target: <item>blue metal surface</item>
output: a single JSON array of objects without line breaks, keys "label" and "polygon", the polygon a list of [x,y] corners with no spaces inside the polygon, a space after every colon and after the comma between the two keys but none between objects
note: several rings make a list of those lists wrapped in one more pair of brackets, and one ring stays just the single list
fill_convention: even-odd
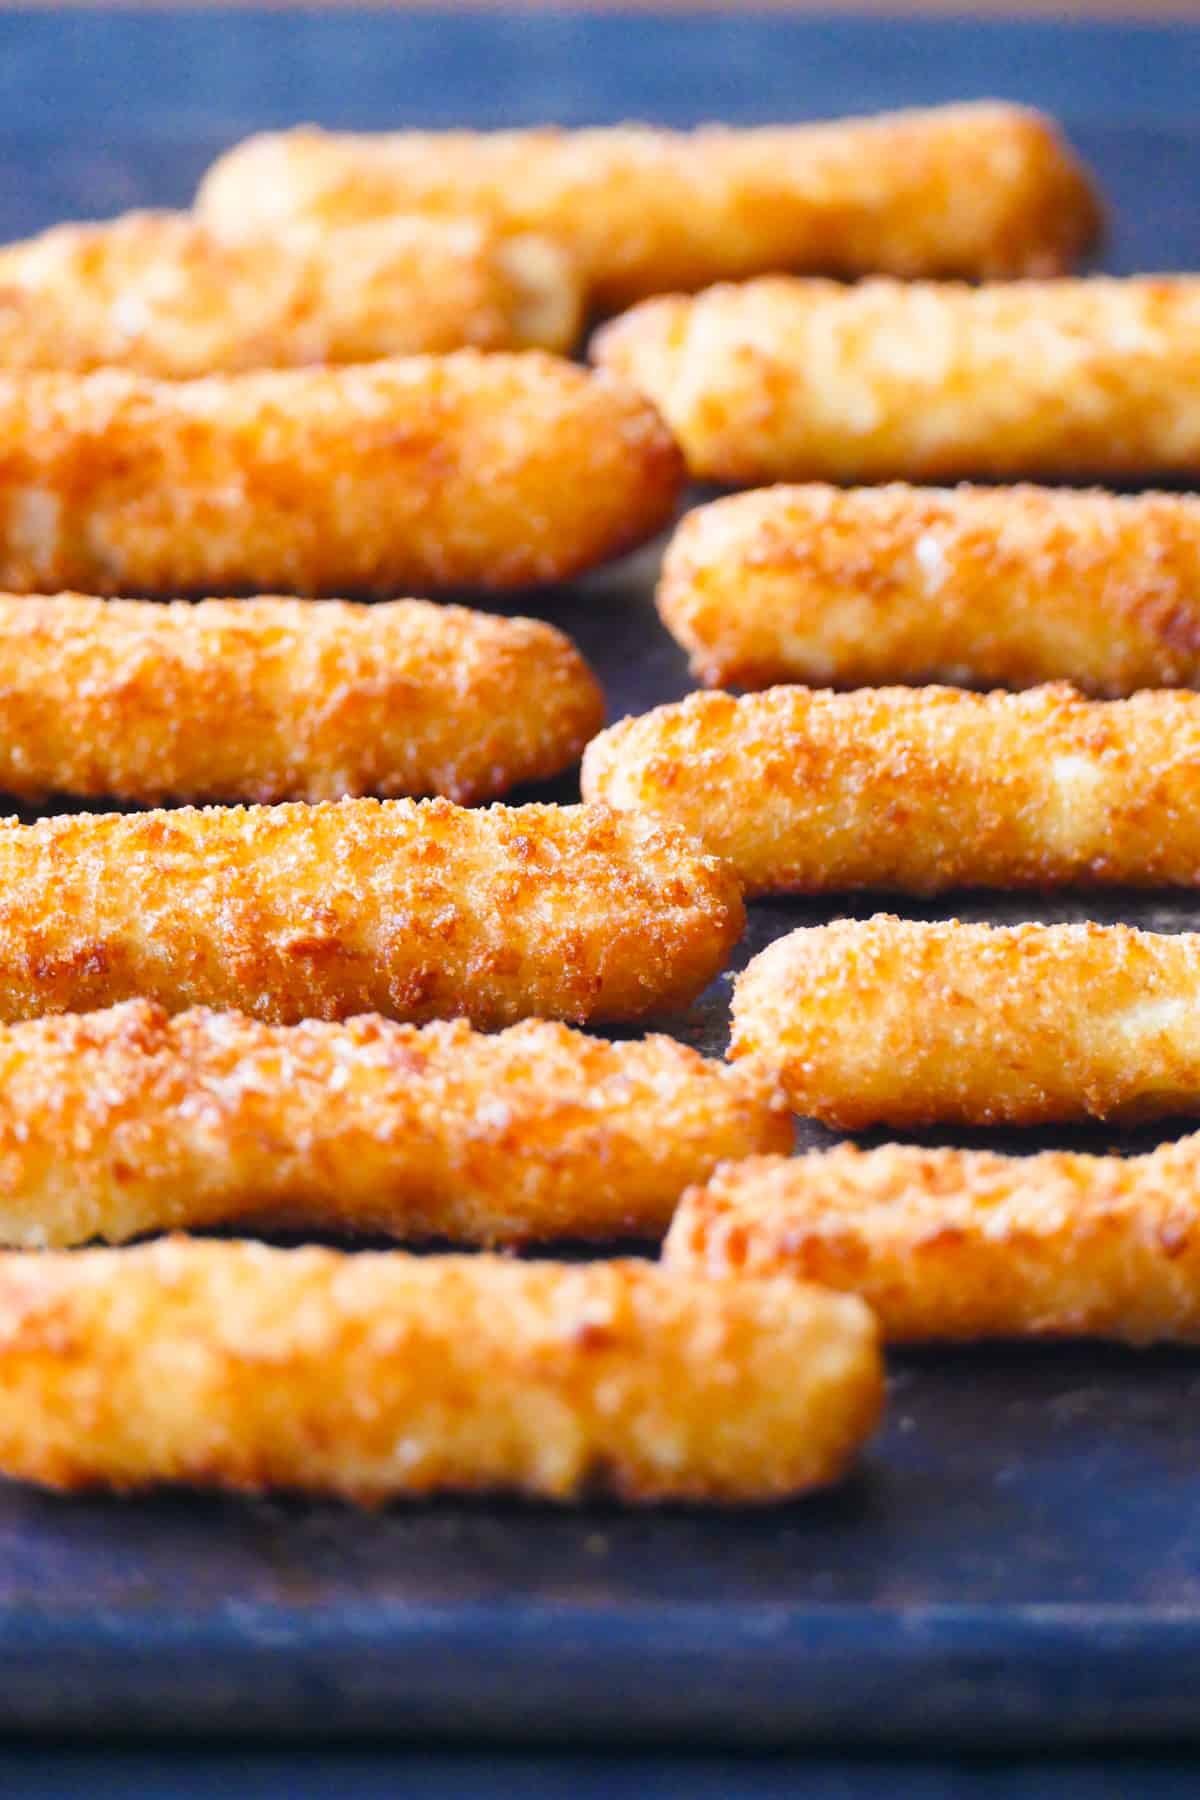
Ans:
[{"label": "blue metal surface", "polygon": [[[361,1518],[330,1508],[171,1497],[139,1502],[62,1501],[0,1488],[0,1730],[145,1734],[371,1735],[764,1745],[842,1741],[1002,1747],[1200,1736],[1200,1356],[1072,1348],[896,1358],[889,1421],[859,1478],[840,1495],[760,1516],[568,1514],[524,1507],[438,1504]],[[1057,107],[1099,169],[1115,206],[1110,268],[1200,266],[1200,128],[1193,123],[1200,35],[1181,29],[812,20],[267,14],[151,15],[0,15],[0,236],[143,202],[184,202],[209,156],[246,129],[308,116],[341,125],[555,119],[811,116],[993,92]],[[656,624],[648,599],[655,558],[649,556],[537,605],[576,634],[606,679],[614,714],[684,692],[683,664]],[[1179,926],[1200,920],[1197,908],[1112,897],[1100,903],[971,902],[974,916],[1105,916]],[[721,1047],[725,989],[720,985],[688,1018],[667,1022],[691,1041]],[[748,948],[822,910],[783,904],[755,908]],[[14,1789],[36,1795],[39,1763],[26,1760]],[[1177,1791],[1139,1780],[1131,1789],[1091,1785],[1079,1793]],[[936,1774],[913,1794],[1003,1790],[942,1785]],[[209,1759],[173,1791],[201,1793]],[[756,1765],[768,1793],[781,1765]],[[814,1795],[872,1790],[812,1784]]]},{"label": "blue metal surface", "polygon": [[129,1800],[129,1796],[169,1796],[169,1800],[392,1800],[410,1792],[428,1800],[477,1800],[491,1795],[528,1800],[793,1800],[1056,1800],[1195,1800],[1200,1772],[1191,1761],[1127,1756],[1100,1760],[928,1759],[644,1755],[616,1757],[601,1754],[368,1750],[287,1752],[235,1749],[50,1752],[40,1748],[0,1754],[0,1783],[23,1800]]},{"label": "blue metal surface", "polygon": [[1197,38],[1188,25],[981,22],[965,18],[886,20],[755,13],[751,7],[726,16],[593,13],[556,10],[293,13],[239,9],[235,17],[215,20],[207,9],[152,15],[118,9],[0,17],[0,116],[54,134],[97,123],[116,137],[241,131],[308,117],[347,127],[384,127],[398,122],[498,124],[556,119],[574,123],[640,116],[667,120],[793,118],[996,94],[1017,97],[1079,119],[1191,127],[1195,117]]}]

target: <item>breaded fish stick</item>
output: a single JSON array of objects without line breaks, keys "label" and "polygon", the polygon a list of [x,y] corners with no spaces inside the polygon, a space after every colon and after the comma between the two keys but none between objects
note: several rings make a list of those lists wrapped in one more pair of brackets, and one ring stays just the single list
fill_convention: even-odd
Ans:
[{"label": "breaded fish stick", "polygon": [[1146,1119],[1200,1111],[1200,934],[1163,935],[1097,924],[993,926],[907,921],[881,915],[791,933],[756,956],[734,986],[732,1056],[760,1055],[779,1069],[795,1111],[850,1131],[872,1126],[1031,1124],[1099,1119]]},{"label": "breaded fish stick", "polygon": [[345,368],[244,374],[165,384],[123,373],[0,375],[0,586],[14,590],[179,593],[249,590],[312,593],[515,587],[565,578],[638,545],[668,520],[681,482],[679,454],[652,409],[623,385],[533,351],[512,356],[463,350],[445,357],[414,357]]},{"label": "breaded fish stick", "polygon": [[197,197],[201,213],[227,228],[273,229],[295,218],[336,225],[399,211],[481,214],[506,231],[543,232],[566,243],[579,258],[598,307],[611,310],[653,293],[784,268],[853,276],[874,270],[972,277],[1062,273],[1094,241],[1101,215],[1088,177],[1046,117],[1011,105],[984,103],[814,124],[745,130],[710,127],[679,133],[633,125],[570,132],[547,130],[330,135],[312,128],[253,138],[234,148],[211,168]]},{"label": "breaded fish stick", "polygon": [[877,1314],[885,1339],[902,1342],[1032,1336],[1095,1336],[1142,1344],[1163,1340],[1200,1340],[1200,1141],[1193,1137],[1136,1158],[1053,1153],[1020,1157],[890,1144],[865,1153],[850,1145],[793,1159],[770,1157],[723,1166],[706,1186],[690,1189],[676,1215],[665,1249],[668,1267],[689,1275],[764,1277],[787,1273],[862,1296]]},{"label": "breaded fish stick", "polygon": [[169,800],[317,800],[370,792],[387,796],[443,794],[464,803],[495,798],[515,784],[556,775],[572,763],[603,719],[603,697],[591,672],[568,639],[545,623],[412,600],[372,606],[269,598],[160,605],[67,595],[33,598],[0,595],[0,792],[36,803],[52,792],[151,804]]},{"label": "breaded fish stick", "polygon": [[818,478],[842,483],[967,478],[1138,481],[1200,474],[1200,277],[1156,277],[1000,284],[979,288],[872,280],[855,287],[783,278],[713,288],[693,299],[675,295],[647,302],[608,326],[594,340],[595,359],[652,398],[680,442],[694,476],[735,486]]},{"label": "breaded fish stick", "polygon": [[27,241],[0,247],[0,368],[86,371],[107,365],[169,380],[266,367],[367,361],[393,355],[458,349],[571,348],[581,327],[583,288],[567,252],[542,238],[504,238],[488,227],[468,220],[396,217],[336,233],[305,231],[238,236],[181,213],[132,213],[103,224],[65,224]]},{"label": "breaded fish stick", "polygon": [[340,1025],[314,1021],[283,1028],[201,1008],[172,1017],[148,1001],[132,1001],[105,1011],[0,1026],[0,1243],[22,1247],[67,1246],[98,1237],[116,1243],[152,1230],[252,1223],[480,1243],[662,1235],[680,1193],[726,1159],[790,1147],[793,1128],[772,1077],[754,1064],[715,1064],[665,1036],[611,1044],[544,1021],[524,1022],[496,1036],[479,1036],[462,1021],[414,1028],[367,1015]]},{"label": "breaded fish stick", "polygon": [[445,1490],[508,1490],[565,1501],[603,1490],[629,1501],[695,1500],[735,1503],[783,1499],[838,1479],[877,1420],[883,1393],[875,1324],[861,1301],[792,1282],[711,1281],[672,1274],[649,1262],[524,1263],[494,1256],[416,1257],[175,1239],[131,1249],[0,1256],[0,1472],[64,1490],[102,1486],[125,1490],[170,1483],[251,1491],[302,1490],[370,1504]]},{"label": "breaded fish stick", "polygon": [[93,1009],[142,995],[175,1012],[197,1004],[233,1009],[278,1023],[376,1012],[414,1022],[462,1015],[485,1029],[537,1015],[574,1021],[629,1021],[686,1004],[719,972],[742,929],[744,912],[734,875],[681,832],[601,808],[536,806],[467,811],[442,800],[423,802],[352,799],[331,804],[52,817],[30,825],[0,820],[0,1020]]},{"label": "breaded fish stick", "polygon": [[849,491],[818,485],[766,489],[728,497],[690,512],[668,547],[657,599],[662,622],[689,654],[692,673],[707,684],[754,688],[785,680],[849,688],[879,683],[944,681],[1018,688],[1062,678],[1095,695],[1117,697],[1144,687],[1200,684],[1200,500],[1172,495],[1119,496],[1028,487],[933,490],[898,485]]},{"label": "breaded fish stick", "polygon": [[845,695],[787,686],[741,697],[700,693],[613,726],[590,743],[583,761],[585,797],[683,826],[733,865],[748,894],[876,889],[928,894],[958,887],[1004,888],[1074,886],[1194,887],[1200,884],[1200,693],[1147,690],[1117,702],[1088,701],[1066,685],[980,695],[952,688],[862,689]]}]

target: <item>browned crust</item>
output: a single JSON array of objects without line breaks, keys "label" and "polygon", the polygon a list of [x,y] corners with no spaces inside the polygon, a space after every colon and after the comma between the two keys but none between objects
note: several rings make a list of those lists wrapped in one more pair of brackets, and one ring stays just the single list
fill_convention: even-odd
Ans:
[{"label": "browned crust", "polygon": [[467,349],[444,357],[413,357],[337,369],[274,371],[167,384],[123,373],[0,375],[0,585],[19,592],[70,588],[93,592],[206,593],[251,590],[303,593],[418,592],[454,588],[503,589],[563,579],[640,544],[670,517],[681,481],[680,456],[653,410],[623,385],[538,353],[485,355]]},{"label": "browned crust", "polygon": [[1024,108],[986,102],[827,123],[736,129],[711,126],[678,133],[629,124],[595,130],[413,133],[354,136],[307,129],[249,139],[218,160],[202,184],[197,203],[204,215],[227,228],[271,228],[298,218],[328,226],[403,211],[477,213],[505,230],[537,231],[566,242],[580,260],[599,308],[613,309],[656,292],[781,269],[856,276],[871,272],[979,277],[1062,274],[1095,241],[1102,216],[1090,179],[1050,120]]},{"label": "browned crust", "polygon": [[139,999],[106,1011],[35,1020],[0,1029],[0,1243],[29,1248],[124,1240],[149,1231],[249,1222],[478,1244],[662,1235],[679,1194],[723,1160],[790,1146],[791,1122],[774,1080],[759,1067],[713,1063],[665,1036],[613,1044],[539,1019],[484,1037],[461,1021],[414,1028],[371,1017],[279,1027],[201,1008],[174,1017]]},{"label": "browned crust", "polygon": [[325,804],[54,817],[29,825],[0,821],[0,1019],[95,1008],[141,995],[177,1012],[195,1004],[234,1008],[275,1023],[376,1012],[414,1022],[461,1015],[486,1028],[538,1015],[580,1022],[633,1020],[687,1003],[720,971],[743,926],[741,895],[732,874],[682,834],[596,808],[539,806],[467,811],[448,803],[357,799]]},{"label": "browned crust", "polygon": [[607,326],[593,341],[594,359],[651,398],[682,446],[693,476],[737,486],[818,479],[837,483],[985,479],[1133,481],[1193,476],[1200,467],[1200,278],[1142,276],[968,286],[871,280],[852,286],[779,277],[650,300]]},{"label": "browned crust", "polygon": [[793,932],[754,958],[734,986],[732,1057],[759,1056],[779,1069],[794,1110],[851,1131],[879,1124],[905,1129],[939,1124],[1024,1125],[1086,1119],[1144,1119],[1200,1111],[1200,934],[1169,935],[1095,924],[992,926],[948,922],[926,923],[879,916]]},{"label": "browned crust", "polygon": [[1192,496],[1085,493],[1029,487],[934,490],[903,485],[846,491],[814,483],[728,497],[688,513],[668,547],[658,592],[659,616],[688,654],[693,675],[707,684],[759,688],[785,680],[840,687],[941,681],[1020,688],[1062,678],[1099,697],[1119,697],[1143,688],[1200,682],[1200,503]]},{"label": "browned crust", "polygon": [[458,349],[570,348],[580,330],[582,301],[580,280],[566,252],[544,240],[506,240],[479,221],[404,217],[378,221],[337,233],[294,230],[248,235],[231,233],[183,213],[137,212],[101,224],[66,224],[0,250],[0,368],[85,371],[114,366],[166,380],[251,369],[369,361],[382,357]]},{"label": "browned crust", "polygon": [[271,598],[159,606],[66,594],[48,597],[0,596],[0,791],[34,804],[56,793],[155,805],[165,801],[331,799],[354,794],[445,795],[462,803],[494,799],[519,783],[549,778],[571,765],[603,721],[604,703],[598,684],[570,640],[545,623],[412,600],[370,606]]},{"label": "browned crust", "polygon": [[793,1283],[689,1280],[645,1262],[521,1263],[485,1256],[416,1258],[171,1239],[144,1248],[0,1256],[0,1471],[54,1488],[138,1488],[169,1483],[258,1491],[281,1488],[326,1493],[367,1504],[444,1490],[507,1490],[568,1501],[601,1487],[628,1501],[777,1501],[838,1478],[879,1416],[881,1375],[874,1322],[858,1301]]},{"label": "browned crust", "polygon": [[1137,1343],[1200,1339],[1200,1141],[1193,1137],[1132,1159],[1053,1152],[1024,1157],[890,1144],[864,1153],[849,1145],[795,1159],[761,1158],[727,1166],[682,1201],[665,1247],[667,1266],[692,1275],[762,1277],[789,1274],[861,1296],[875,1311],[888,1341],[927,1341],[1032,1336],[1095,1336]]},{"label": "browned crust", "polygon": [[734,867],[748,894],[869,890],[931,894],[960,887],[1039,888],[1109,885],[1192,888],[1200,881],[1200,694],[1146,690],[1122,701],[1090,702],[1064,684],[1019,693],[978,694],[946,687],[865,689],[843,694],[785,686],[735,699],[724,693],[697,694],[608,728],[584,752],[583,789],[586,798],[688,829]]}]

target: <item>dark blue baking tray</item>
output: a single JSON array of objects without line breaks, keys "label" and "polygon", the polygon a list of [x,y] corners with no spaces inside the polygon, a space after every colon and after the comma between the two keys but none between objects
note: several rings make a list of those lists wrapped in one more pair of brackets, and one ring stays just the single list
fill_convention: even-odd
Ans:
[{"label": "dark blue baking tray", "polygon": [[[362,1517],[333,1507],[170,1496],[141,1501],[60,1500],[0,1487],[0,1730],[63,1734],[437,1737],[548,1742],[1021,1746],[1200,1737],[1200,1355],[1073,1346],[896,1356],[888,1422],[854,1481],[840,1493],[766,1514],[563,1512],[514,1504],[438,1503]],[[1187,29],[766,18],[237,13],[0,15],[0,235],[139,204],[185,202],[210,155],[249,129],[308,117],[344,127],[646,117],[673,123],[800,117],[996,93],[1056,108],[1103,177],[1116,213],[1105,263],[1113,269],[1200,267],[1200,34]],[[617,571],[525,604],[573,630],[606,680],[614,716],[684,692],[685,671],[650,609],[653,553]],[[979,917],[1122,917],[1168,928],[1200,923],[1200,907],[1113,897],[1098,903],[970,900],[959,909]],[[665,1022],[691,1041],[722,1048],[726,989],[721,983],[688,1018]],[[755,907],[745,952],[828,908],[799,904]]]}]

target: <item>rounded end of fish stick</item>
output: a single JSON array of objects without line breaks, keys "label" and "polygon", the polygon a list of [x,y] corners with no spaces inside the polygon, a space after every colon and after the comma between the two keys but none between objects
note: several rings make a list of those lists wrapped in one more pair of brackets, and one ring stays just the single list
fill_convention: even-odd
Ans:
[{"label": "rounded end of fish stick", "polygon": [[569,351],[583,334],[584,294],[581,273],[566,248],[552,240],[535,234],[519,234],[500,241],[495,252],[498,269],[508,288],[510,317],[514,338],[521,347]]}]

